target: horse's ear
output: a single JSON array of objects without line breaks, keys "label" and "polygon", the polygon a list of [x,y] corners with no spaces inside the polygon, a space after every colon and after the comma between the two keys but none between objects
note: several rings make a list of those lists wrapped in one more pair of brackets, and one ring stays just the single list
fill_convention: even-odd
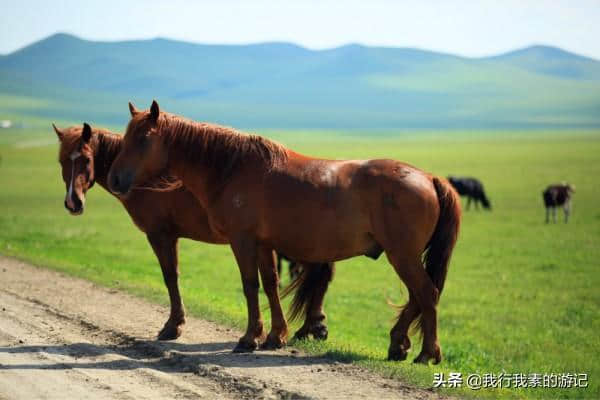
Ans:
[{"label": "horse's ear", "polygon": [[150,116],[153,121],[157,121],[158,117],[159,117],[160,111],[158,103],[157,104],[156,100],[153,100],[150,110]]},{"label": "horse's ear", "polygon": [[92,131],[90,125],[84,122],[83,126],[82,135],[82,139],[84,143],[89,143],[90,140],[92,135]]},{"label": "horse's ear", "polygon": [[63,141],[62,140],[64,136],[64,132],[63,132],[58,128],[56,126],[53,122],[52,124],[53,128],[59,139],[59,140]]},{"label": "horse's ear", "polygon": [[139,111],[132,102],[130,102],[128,103],[131,116],[133,117],[139,113]]}]

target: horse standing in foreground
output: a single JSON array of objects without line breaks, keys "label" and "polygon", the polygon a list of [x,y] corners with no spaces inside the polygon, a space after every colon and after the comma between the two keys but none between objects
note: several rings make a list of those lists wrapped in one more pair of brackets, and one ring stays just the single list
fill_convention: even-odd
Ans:
[{"label": "horse standing in foreground", "polygon": [[461,196],[467,196],[468,202],[467,200],[466,210],[469,210],[472,200],[475,204],[475,208],[478,208],[479,201],[485,209],[491,210],[491,204],[485,193],[482,182],[475,178],[465,178],[449,176],[447,179]]},{"label": "horse standing in foreground", "polygon": [[270,304],[272,327],[262,347],[275,348],[285,345],[288,327],[279,302],[276,267],[272,255],[274,249],[296,260],[308,262],[328,262],[364,255],[376,258],[383,252],[409,290],[409,298],[390,333],[389,360],[404,360],[411,344],[408,335],[410,325],[418,317],[423,335],[423,347],[415,362],[441,361],[442,355],[437,336],[437,305],[447,275],[449,260],[457,238],[460,221],[460,209],[458,195],[449,183],[409,165],[394,160],[332,161],[304,156],[259,136],[239,133],[233,129],[205,123],[196,123],[168,113],[160,112],[158,104],[154,101],[149,111],[139,111],[130,103],[131,120],[127,128],[122,150],[114,162],[109,175],[109,187],[116,194],[125,195],[136,185],[156,176],[165,169],[182,180],[184,185],[196,196],[207,214],[211,229],[228,239],[240,269],[248,310],[248,327],[234,351],[253,351],[264,331],[258,300],[259,272]]},{"label": "horse standing in foreground", "polygon": [[[158,334],[159,340],[172,340],[180,336],[185,319],[185,312],[178,285],[179,276],[177,246],[178,238],[182,237],[213,244],[228,244],[227,239],[210,228],[207,216],[195,196],[182,187],[167,191],[133,189],[128,197],[119,199],[137,227],[146,234],[148,241],[159,261],[168,291],[171,305],[170,316]],[[92,129],[87,123],[82,127],[74,127],[59,129],[53,125],[55,131],[60,141],[59,159],[62,169],[62,175],[66,188],[65,206],[72,215],[79,215],[83,213],[86,193],[96,182],[107,190],[107,178],[110,167],[122,147],[123,137],[106,130]],[[295,291],[291,309],[291,314],[297,317],[304,313],[305,323],[295,335],[300,338],[306,337],[310,334],[317,339],[326,339],[328,334],[323,307],[323,300],[333,273],[333,263],[305,265],[303,274],[290,286],[287,292]]]},{"label": "horse standing in foreground", "polygon": [[575,188],[567,183],[563,183],[561,184],[556,184],[548,186],[543,192],[543,198],[546,211],[546,223],[549,223],[549,215],[552,211],[553,221],[556,224],[556,207],[563,207],[565,224],[567,223],[571,207],[571,195],[575,192]]}]

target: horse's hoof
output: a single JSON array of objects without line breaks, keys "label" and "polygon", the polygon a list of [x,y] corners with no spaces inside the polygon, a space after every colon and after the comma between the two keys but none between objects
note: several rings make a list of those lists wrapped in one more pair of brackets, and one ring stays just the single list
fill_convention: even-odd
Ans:
[{"label": "horse's hoof", "polygon": [[261,344],[260,348],[263,350],[274,350],[279,349],[285,346],[287,344],[277,336],[273,336],[269,335],[266,340],[266,341]]},{"label": "horse's hoof", "polygon": [[236,346],[233,350],[233,353],[250,353],[254,351],[257,347],[257,346],[256,342],[249,342],[240,340]]},{"label": "horse's hoof", "polygon": [[413,361],[413,363],[417,364],[421,364],[428,365],[430,360],[433,360],[433,364],[436,365],[440,363],[442,358],[440,352],[434,356],[428,354],[422,351]]},{"label": "horse's hoof", "polygon": [[174,340],[181,336],[182,332],[182,326],[180,325],[175,326],[166,324],[161,330],[158,335],[158,340],[164,341],[173,340]]},{"label": "horse's hoof", "polygon": [[293,339],[294,340],[303,340],[308,338],[308,331],[304,329],[300,329],[294,334]]},{"label": "horse's hoof", "polygon": [[404,361],[407,357],[407,351],[406,351],[402,349],[389,349],[388,352],[388,360],[391,361]]},{"label": "horse's hoof", "polygon": [[326,325],[320,324],[318,325],[313,327],[310,332],[315,340],[323,340],[323,341],[327,340],[328,336],[328,329]]}]

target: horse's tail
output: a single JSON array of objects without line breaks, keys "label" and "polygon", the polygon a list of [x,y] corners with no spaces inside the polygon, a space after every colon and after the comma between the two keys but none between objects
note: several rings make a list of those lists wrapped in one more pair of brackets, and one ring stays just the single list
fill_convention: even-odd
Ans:
[{"label": "horse's tail", "polygon": [[294,296],[288,312],[288,318],[290,322],[298,319],[301,315],[305,315],[309,312],[308,307],[312,302],[318,291],[323,289],[323,286],[327,287],[333,278],[335,268],[334,263],[312,264],[308,264],[302,263],[302,272],[281,292],[281,299],[294,292]]},{"label": "horse's tail", "polygon": [[436,227],[427,247],[424,259],[425,268],[432,281],[439,292],[438,295],[441,295],[448,270],[450,258],[458,237],[461,215],[460,201],[458,195],[451,185],[446,181],[437,177],[433,177],[433,182],[438,198],[440,209],[440,213]]}]

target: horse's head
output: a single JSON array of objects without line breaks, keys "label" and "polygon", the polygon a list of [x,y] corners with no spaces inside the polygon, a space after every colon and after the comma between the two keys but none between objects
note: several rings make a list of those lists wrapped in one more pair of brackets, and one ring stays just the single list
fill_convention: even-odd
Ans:
[{"label": "horse's head", "polygon": [[133,104],[129,103],[130,112],[132,117],[128,125],[121,150],[111,167],[108,178],[109,190],[118,195],[125,195],[134,187],[150,180],[160,175],[166,168],[168,157],[168,150],[159,134],[158,125],[160,114],[158,103],[154,100],[149,111],[138,111]]},{"label": "horse's head", "polygon": [[73,215],[79,215],[83,213],[85,201],[86,192],[93,186],[95,178],[94,173],[94,156],[90,143],[92,136],[92,131],[90,126],[85,122],[83,128],[77,127],[72,127],[64,129],[59,129],[53,123],[53,127],[60,141],[59,158],[62,171],[62,177],[66,187],[66,194],[64,204],[68,211]]}]

